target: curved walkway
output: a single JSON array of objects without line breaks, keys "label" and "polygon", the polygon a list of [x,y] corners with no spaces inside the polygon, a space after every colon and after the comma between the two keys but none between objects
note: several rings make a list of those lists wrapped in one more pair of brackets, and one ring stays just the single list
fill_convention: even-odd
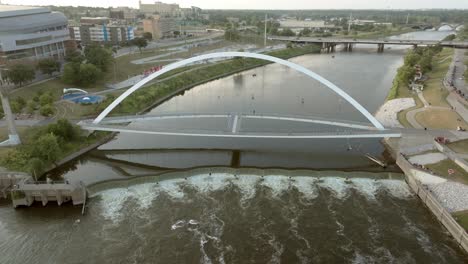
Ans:
[{"label": "curved walkway", "polygon": [[[409,123],[415,128],[423,128],[423,126],[417,122],[416,117],[417,114],[426,110],[427,109],[452,110],[456,111],[467,123],[468,121],[468,111],[467,104],[463,102],[463,103],[458,100],[458,95],[452,91],[450,86],[447,82],[445,77],[443,81],[443,86],[449,91],[449,95],[446,98],[447,102],[449,103],[452,108],[436,106],[429,105],[427,101],[424,97],[422,92],[418,92],[418,98],[424,103],[424,107],[412,110],[406,113],[406,117]],[[454,70],[454,66],[457,62],[461,60],[460,56],[460,52],[456,49],[454,49],[454,55],[452,60],[452,64],[449,68],[447,73],[447,77],[451,76]]]},{"label": "curved walkway", "polygon": [[446,107],[435,106],[429,105],[422,92],[418,92],[418,95],[419,99],[423,102],[424,106],[407,112],[406,117],[409,123],[415,128],[420,128],[420,129],[424,128],[416,119],[416,115],[419,113],[424,111],[428,109],[445,110],[451,110],[450,108]]}]

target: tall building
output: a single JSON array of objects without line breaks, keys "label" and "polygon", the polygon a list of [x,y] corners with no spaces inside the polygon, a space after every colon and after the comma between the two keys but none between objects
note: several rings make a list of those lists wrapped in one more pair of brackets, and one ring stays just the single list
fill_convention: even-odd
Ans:
[{"label": "tall building", "polygon": [[169,17],[162,17],[159,15],[153,15],[155,16],[143,20],[143,31],[146,32],[150,32],[152,35],[153,39],[159,39],[171,36],[173,35],[173,32],[177,30],[176,25],[176,23],[174,19]]},{"label": "tall building", "polygon": [[40,7],[17,6],[7,5],[0,5],[0,66],[10,61],[21,60],[28,60],[32,61],[47,57],[63,58],[65,54],[65,49],[66,43],[70,38],[67,26],[67,19],[64,14],[57,12],[51,12],[50,8]]},{"label": "tall building", "polygon": [[137,12],[138,10],[127,7],[115,7],[117,8],[112,8],[109,12],[109,17],[112,19],[121,19],[131,23],[136,21],[137,16]]},{"label": "tall building", "polygon": [[122,42],[133,40],[135,37],[134,30],[136,29],[132,26],[125,25],[91,24],[82,24],[78,26],[73,26],[69,27],[69,33],[72,39],[84,45],[92,43],[110,44],[117,45]]},{"label": "tall building", "polygon": [[149,17],[153,15],[159,15],[163,17],[179,17],[183,16],[183,12],[181,8],[180,8],[178,4],[168,4],[161,2],[155,2],[152,4],[142,4],[141,0],[139,2],[139,8],[141,13],[145,14],[145,16]]}]

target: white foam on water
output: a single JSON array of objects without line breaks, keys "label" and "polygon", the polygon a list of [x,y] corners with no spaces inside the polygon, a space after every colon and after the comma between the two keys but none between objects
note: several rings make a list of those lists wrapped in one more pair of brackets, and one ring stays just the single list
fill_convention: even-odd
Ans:
[{"label": "white foam on water", "polygon": [[288,178],[287,176],[275,175],[270,175],[263,177],[260,183],[260,185],[265,186],[271,189],[273,198],[274,197],[278,197],[280,194],[289,189],[291,182]]},{"label": "white foam on water", "polygon": [[319,182],[319,186],[326,188],[332,191],[338,199],[342,199],[346,197],[348,193],[348,189],[350,188],[350,185],[346,183],[344,178],[334,177],[324,177],[326,178],[322,178],[322,182]]},{"label": "white foam on water", "polygon": [[117,223],[121,216],[120,212],[122,208],[125,201],[129,198],[131,194],[127,189],[122,188],[113,189],[104,191],[100,193],[101,200],[100,205],[101,210],[101,214],[105,219],[110,220]]},{"label": "white foam on water", "polygon": [[281,256],[284,251],[284,246],[278,241],[276,239],[273,235],[269,241],[268,239],[268,242],[273,249],[274,251],[269,262],[270,263],[281,263]]},{"label": "white foam on water", "polygon": [[359,178],[352,178],[351,181],[352,182],[351,187],[355,189],[360,193],[370,200],[376,200],[376,196],[375,196],[379,188],[380,184],[376,181],[371,179]]},{"label": "white foam on water", "polygon": [[377,263],[399,263],[388,249],[384,247],[379,247],[375,249],[375,254],[376,252],[379,257],[379,258],[377,261]]},{"label": "white foam on water", "polygon": [[166,180],[159,182],[158,187],[159,187],[161,191],[168,195],[172,198],[177,199],[183,199],[185,195],[181,187],[181,186],[184,181],[183,179],[172,179],[170,180]]},{"label": "white foam on water", "polygon": [[156,188],[156,183],[144,183],[146,184],[141,184],[129,187],[128,190],[130,196],[138,201],[138,205],[140,209],[147,209],[151,206],[153,201],[159,194],[159,190],[160,189]]},{"label": "white foam on water", "polygon": [[197,225],[200,223],[198,221],[191,219],[191,221],[190,219],[188,223],[191,225]]},{"label": "white foam on water", "polygon": [[407,183],[402,180],[381,180],[380,182],[383,188],[389,193],[393,196],[397,198],[409,198],[413,196],[411,192]]},{"label": "white foam on water", "polygon": [[241,200],[241,204],[243,204],[248,200],[253,199],[256,193],[256,187],[261,177],[257,175],[239,175],[234,179],[230,181],[237,186],[241,192],[242,195]]},{"label": "white foam on water", "polygon": [[210,174],[205,174],[192,176],[186,179],[188,184],[196,188],[201,192],[207,192],[221,190],[225,189],[229,185],[231,180],[235,179],[233,175],[225,173],[214,173]]},{"label": "white foam on water", "polygon": [[171,226],[171,230],[175,230],[184,226],[185,226],[186,223],[185,220],[179,220]]},{"label": "white foam on water", "polygon": [[424,231],[419,228],[404,215],[402,216],[406,223],[406,227],[411,233],[416,234],[416,238],[418,242],[418,244],[422,247],[425,252],[430,253],[433,251],[432,248],[432,244],[429,237],[428,236]]},{"label": "white foam on water", "polygon": [[350,262],[353,264],[361,264],[376,263],[375,259],[374,258],[370,256],[366,256],[362,255],[359,251],[355,251],[354,253],[354,257],[352,261]]},{"label": "white foam on water", "polygon": [[314,199],[318,197],[319,193],[317,188],[315,184],[316,178],[312,177],[302,176],[295,176],[297,177],[293,177],[293,181],[291,183],[305,198],[310,199]]}]

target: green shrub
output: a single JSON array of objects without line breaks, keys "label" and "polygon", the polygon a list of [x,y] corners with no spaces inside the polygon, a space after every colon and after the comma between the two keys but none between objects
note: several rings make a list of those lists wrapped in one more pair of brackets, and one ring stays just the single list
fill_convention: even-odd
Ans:
[{"label": "green shrub", "polygon": [[52,95],[49,93],[46,93],[42,94],[39,98],[40,105],[43,106],[50,104],[52,104],[54,100]]},{"label": "green shrub", "polygon": [[25,193],[23,191],[13,190],[15,191],[11,191],[11,199],[14,200],[18,199],[22,199],[26,197]]},{"label": "green shrub", "polygon": [[52,115],[56,112],[55,111],[54,107],[50,104],[45,104],[47,105],[41,106],[40,110],[40,114],[47,117]]}]

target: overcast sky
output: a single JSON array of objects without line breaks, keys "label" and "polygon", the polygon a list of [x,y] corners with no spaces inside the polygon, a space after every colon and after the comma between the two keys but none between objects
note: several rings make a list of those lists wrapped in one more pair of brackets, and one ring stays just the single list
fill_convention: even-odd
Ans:
[{"label": "overcast sky", "polygon": [[[468,0],[279,0],[186,0],[164,0],[161,2],[174,3],[179,3],[182,7],[197,6],[206,9],[385,9],[389,8],[394,9],[417,9],[438,8],[451,9],[455,8],[460,9],[468,9]],[[79,5],[84,6],[97,6],[101,7],[118,6],[123,6],[138,7],[138,0],[45,0],[0,0],[0,2],[7,4],[34,5],[50,5],[75,6]],[[150,0],[143,0],[143,3],[150,3],[155,2]]]}]

